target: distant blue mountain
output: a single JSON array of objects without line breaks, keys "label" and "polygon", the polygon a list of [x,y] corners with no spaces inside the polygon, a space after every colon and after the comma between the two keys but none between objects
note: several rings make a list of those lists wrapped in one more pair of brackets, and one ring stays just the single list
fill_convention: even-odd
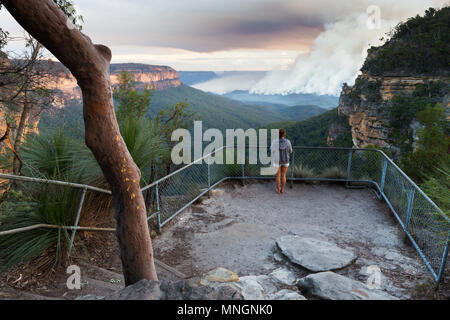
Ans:
[{"label": "distant blue mountain", "polygon": [[222,95],[230,99],[240,101],[247,104],[259,105],[268,106],[275,104],[280,105],[295,106],[302,105],[313,105],[328,109],[334,108],[338,106],[339,98],[335,96],[326,95],[304,94],[275,95],[251,94],[247,91],[235,91]]},{"label": "distant blue mountain", "polygon": [[216,78],[220,76],[214,72],[210,71],[178,71],[178,72],[181,82],[189,86],[190,86],[204,82],[205,82]]}]

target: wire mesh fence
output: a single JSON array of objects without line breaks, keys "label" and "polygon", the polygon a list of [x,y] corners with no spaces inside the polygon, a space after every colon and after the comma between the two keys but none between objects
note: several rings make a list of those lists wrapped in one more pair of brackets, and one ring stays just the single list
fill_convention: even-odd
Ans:
[{"label": "wire mesh fence", "polygon": [[[448,252],[450,221],[440,209],[381,151],[373,149],[361,149],[306,147],[294,147],[287,176],[289,181],[331,181],[344,182],[349,186],[366,186],[374,188],[379,198],[385,200],[413,245],[416,249],[434,278],[438,283],[442,277]],[[275,179],[273,175],[263,175],[261,169],[271,165],[252,160],[251,150],[259,156],[261,152],[270,153],[267,148],[247,147],[243,154],[244,161],[239,162],[239,147],[226,147],[197,160],[196,164],[188,166],[171,176],[166,177],[151,185],[160,196],[157,224],[158,228],[162,227],[186,208],[218,184],[226,180]]]},{"label": "wire mesh fence", "polygon": [[[448,253],[450,222],[446,215],[420,190],[418,186],[397,167],[383,152],[373,149],[362,149],[307,147],[294,147],[287,176],[291,184],[295,181],[333,181],[344,182],[347,186],[354,187],[368,186],[375,190],[379,199],[384,199],[434,278],[438,283],[442,278]],[[263,163],[260,159],[270,159],[270,153],[267,147],[248,147],[244,148],[232,147],[224,147],[193,162],[142,188],[148,211],[148,222],[160,229],[166,224],[200,198],[208,194],[211,189],[226,180],[237,180],[244,181],[252,179],[274,179],[274,175],[269,175],[262,169],[271,167],[270,163]],[[53,184],[73,188],[80,190],[69,216],[74,220],[72,226],[63,226],[72,231],[71,244],[76,230],[80,230],[78,223],[85,192],[95,192],[110,193],[109,191],[88,186],[20,177],[21,183],[32,182],[44,183],[47,187]],[[0,178],[12,180],[12,176],[0,174]]]}]

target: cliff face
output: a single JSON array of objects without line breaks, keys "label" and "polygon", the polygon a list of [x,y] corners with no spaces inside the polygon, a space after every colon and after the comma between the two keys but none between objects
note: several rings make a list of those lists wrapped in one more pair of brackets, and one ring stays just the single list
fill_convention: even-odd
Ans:
[{"label": "cliff face", "polygon": [[[395,150],[396,146],[392,145],[389,138],[389,112],[387,108],[394,97],[399,95],[412,96],[419,85],[427,85],[432,82],[441,81],[448,82],[448,77],[432,76],[400,76],[396,77],[392,76],[387,77],[362,74],[357,79],[353,87],[344,85],[339,102],[338,111],[339,115],[347,116],[351,127],[352,139],[355,147],[362,148],[373,145],[383,148],[391,149]],[[440,102],[444,104],[448,109],[450,105],[448,93]]]},{"label": "cliff face", "polygon": [[[121,71],[127,71],[134,74],[137,88],[139,89],[148,88],[158,90],[163,90],[172,87],[177,87],[182,85],[177,71],[167,66],[157,66],[141,64],[130,64],[111,64],[110,70],[111,78],[111,85],[114,86],[118,84],[118,76]],[[76,80],[69,71],[60,63],[49,61],[39,61],[36,66],[37,70],[43,74],[47,74],[45,81],[47,89],[56,91],[52,107],[57,108],[63,108],[68,100],[82,100],[81,91]],[[40,110],[32,109],[27,124],[27,133],[38,132],[37,126],[40,119]],[[6,127],[6,123],[0,107],[0,134],[4,134]],[[9,65],[9,60],[0,54],[0,67]],[[19,123],[20,113],[14,115],[17,124]],[[14,136],[14,130],[10,133]]]},{"label": "cliff face", "polygon": [[[368,56],[361,70],[362,74],[358,77],[353,87],[344,85],[341,95],[338,109],[340,115],[348,116],[354,146],[359,147],[374,145],[395,152],[411,152],[409,145],[414,149],[414,142],[421,125],[416,118],[419,112],[428,105],[443,104],[447,109],[447,119],[450,120],[449,104],[450,70],[449,66],[450,34],[450,6],[437,10],[431,8],[425,11],[424,15],[411,18],[395,27],[384,44],[378,47],[373,47],[368,50]],[[389,129],[389,123],[394,127]]]},{"label": "cliff face", "polygon": [[[110,70],[111,84],[113,86],[117,85],[118,81],[118,76],[121,71],[126,71],[134,74],[137,88],[142,89],[146,88],[158,90],[163,90],[172,87],[177,87],[181,85],[181,82],[177,71],[167,66],[155,66],[151,65],[128,63],[130,64],[111,64]],[[81,91],[75,79],[65,67],[58,63],[54,63],[53,70],[54,68],[54,75],[48,77],[48,88],[57,90],[59,92],[55,105],[63,106],[65,101],[73,99],[81,99]]]}]

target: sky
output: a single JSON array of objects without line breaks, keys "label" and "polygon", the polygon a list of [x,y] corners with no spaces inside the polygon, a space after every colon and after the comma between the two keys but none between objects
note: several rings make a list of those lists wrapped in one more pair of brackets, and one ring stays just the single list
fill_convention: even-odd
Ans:
[{"label": "sky", "polygon": [[[379,44],[379,38],[399,22],[411,16],[422,13],[429,7],[443,7],[449,0],[347,0],[343,1],[329,0],[74,0],[77,10],[84,18],[83,31],[96,43],[104,44],[111,48],[114,62],[136,62],[170,66],[180,71],[269,71],[266,77],[242,81],[241,87],[256,93],[305,93],[335,94],[343,82],[352,82],[364,60],[366,50],[370,44]],[[4,8],[0,12],[0,26],[15,36],[21,35],[23,31]],[[20,43],[13,42],[7,49],[20,50]],[[210,91],[216,90],[205,85],[203,89]]]}]

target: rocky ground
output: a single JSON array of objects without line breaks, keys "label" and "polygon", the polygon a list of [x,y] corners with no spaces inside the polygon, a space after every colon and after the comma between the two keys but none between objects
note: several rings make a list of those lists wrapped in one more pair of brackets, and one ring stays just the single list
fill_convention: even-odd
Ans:
[{"label": "rocky ground", "polygon": [[[164,229],[163,234],[154,241],[157,257],[191,277],[200,276],[219,266],[234,271],[241,279],[247,277],[262,277],[273,281],[277,274],[282,274],[282,278],[291,280],[286,282],[275,280],[276,290],[286,289],[298,292],[296,284],[299,279],[309,276],[310,282],[315,280],[314,273],[328,271],[364,285],[379,279],[380,290],[393,298],[408,299],[419,289],[423,291],[430,287],[431,277],[423,262],[412,246],[404,242],[404,234],[386,204],[380,201],[370,189],[347,189],[340,185],[295,184],[293,189],[287,189],[284,195],[276,194],[273,183],[251,183],[243,187],[238,183],[228,183],[220,186],[210,199],[206,198],[181,215]],[[287,236],[300,238],[296,248],[312,247],[312,242],[316,242],[313,252],[324,252],[323,263],[330,264],[316,270],[292,257],[292,248],[284,248],[279,239]],[[312,298],[321,297],[304,286],[301,292]],[[340,252],[349,261],[335,261]],[[306,245],[301,239],[311,239]],[[326,255],[332,248],[334,253]],[[440,297],[449,295],[444,292]],[[266,296],[273,294],[272,290]]]},{"label": "rocky ground", "polygon": [[372,191],[364,189],[346,189],[341,185],[296,184],[283,195],[276,194],[273,183],[251,183],[243,187],[238,183],[228,182],[211,192],[213,197],[203,199],[165,226],[162,233],[153,239],[158,272],[161,282],[142,281],[131,287],[124,288],[116,240],[113,234],[105,234],[103,239],[87,248],[90,253],[89,258],[72,260],[82,269],[82,290],[67,290],[65,269],[57,268],[44,276],[36,276],[32,268],[20,266],[0,277],[0,299],[118,299],[263,299],[278,300],[333,299],[399,299],[420,298],[449,299],[448,276],[437,292],[428,271],[413,248],[404,242],[404,235],[386,206],[376,198]]}]

